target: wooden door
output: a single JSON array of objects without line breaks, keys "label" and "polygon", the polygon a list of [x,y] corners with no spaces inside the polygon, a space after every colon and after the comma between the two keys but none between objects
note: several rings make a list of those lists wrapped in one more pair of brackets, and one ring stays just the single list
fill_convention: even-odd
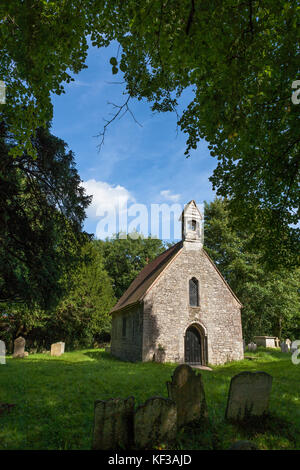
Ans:
[{"label": "wooden door", "polygon": [[185,342],[185,362],[191,364],[202,364],[202,353],[201,336],[197,329],[192,326],[186,331]]}]

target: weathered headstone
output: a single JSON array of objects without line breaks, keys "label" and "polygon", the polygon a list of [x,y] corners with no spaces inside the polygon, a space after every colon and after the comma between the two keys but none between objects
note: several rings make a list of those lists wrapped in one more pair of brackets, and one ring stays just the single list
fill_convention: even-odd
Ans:
[{"label": "weathered headstone", "polygon": [[276,348],[280,348],[280,341],[278,337],[276,337],[275,340],[275,346]]},{"label": "weathered headstone", "polygon": [[241,372],[232,378],[231,380],[225,416],[227,419],[239,421],[255,416],[262,416],[267,412],[272,384],[272,376],[264,372]]},{"label": "weathered headstone", "polygon": [[176,404],[174,401],[160,397],[152,397],[143,404],[138,407],[135,413],[134,420],[134,432],[135,446],[140,449],[151,449],[154,445],[164,443],[170,443],[176,438],[177,426],[177,409]]},{"label": "weathered headstone", "polygon": [[288,337],[285,341],[285,342],[288,346],[289,351],[290,350],[291,344],[292,343],[290,339]]},{"label": "weathered headstone", "polygon": [[23,358],[27,356],[29,354],[25,352],[25,344],[26,342],[24,338],[22,337],[18,337],[14,342],[14,347],[13,358]]},{"label": "weathered headstone", "polygon": [[280,344],[281,352],[286,353],[290,352],[289,351],[289,347],[288,345],[285,341]]},{"label": "weathered headstone", "polygon": [[133,442],[133,430],[134,408],[134,397],[130,397],[126,399],[113,398],[106,401],[99,400],[95,402],[94,413],[93,450],[129,449]]},{"label": "weathered headstone", "polygon": [[56,342],[58,343],[53,343],[51,346],[51,356],[61,356],[64,352],[65,347],[65,343],[63,342]]},{"label": "weathered headstone", "polygon": [[253,342],[252,342],[248,344],[248,350],[251,351],[256,351],[257,349],[257,345]]},{"label": "weathered headstone", "polygon": [[176,368],[172,377],[172,381],[167,383],[168,394],[169,398],[176,402],[177,410],[177,424],[178,428],[207,416],[207,409],[203,384],[200,372],[196,375],[195,371],[187,364],[182,364]]},{"label": "weathered headstone", "polygon": [[1,340],[0,341],[0,364],[4,365],[5,363],[6,365],[6,349],[5,342]]}]

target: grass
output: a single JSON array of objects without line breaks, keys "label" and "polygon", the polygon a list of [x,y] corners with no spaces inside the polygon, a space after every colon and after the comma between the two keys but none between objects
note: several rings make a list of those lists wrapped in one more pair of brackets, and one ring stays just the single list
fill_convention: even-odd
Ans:
[{"label": "grass", "polygon": [[[0,402],[16,404],[9,412],[5,411],[0,416],[0,449],[91,449],[94,400],[115,397],[125,398],[134,395],[138,405],[150,397],[159,395],[167,397],[166,381],[170,379],[176,364],[140,363],[133,364],[120,361],[111,357],[102,350],[83,350],[65,353],[62,357],[52,357],[47,354],[33,354],[24,359],[7,358],[6,365],[0,365]],[[184,428],[178,435],[177,449],[228,449],[231,443],[240,440],[252,440],[259,449],[300,449],[300,365],[291,364],[291,354],[284,354],[278,351],[259,348],[258,352],[246,353],[254,359],[229,363],[223,366],[213,366],[213,371],[201,371],[205,390],[209,414],[208,421]],[[225,422],[224,417],[230,381],[233,376],[244,370],[254,371],[261,370],[273,375],[273,385],[268,416],[263,420],[259,420],[243,425],[236,425]]]}]

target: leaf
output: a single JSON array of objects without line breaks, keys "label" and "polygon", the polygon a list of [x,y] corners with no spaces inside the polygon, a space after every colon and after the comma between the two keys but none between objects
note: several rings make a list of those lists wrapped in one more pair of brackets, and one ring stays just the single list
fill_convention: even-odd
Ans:
[{"label": "leaf", "polygon": [[110,64],[114,66],[118,65],[117,64],[117,60],[116,57],[111,57],[110,60]]}]

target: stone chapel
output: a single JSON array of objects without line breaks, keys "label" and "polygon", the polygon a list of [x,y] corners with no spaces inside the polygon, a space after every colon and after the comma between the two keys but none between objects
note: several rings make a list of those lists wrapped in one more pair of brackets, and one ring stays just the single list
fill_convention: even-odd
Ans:
[{"label": "stone chapel", "polygon": [[220,364],[233,360],[243,359],[243,346],[241,316],[242,305],[213,262],[203,248],[202,217],[196,203],[192,200],[185,207],[181,217],[182,229],[182,240],[170,248],[144,267],[111,311],[112,321],[111,354],[123,360],[132,361],[151,361],[185,363],[193,365]]}]

